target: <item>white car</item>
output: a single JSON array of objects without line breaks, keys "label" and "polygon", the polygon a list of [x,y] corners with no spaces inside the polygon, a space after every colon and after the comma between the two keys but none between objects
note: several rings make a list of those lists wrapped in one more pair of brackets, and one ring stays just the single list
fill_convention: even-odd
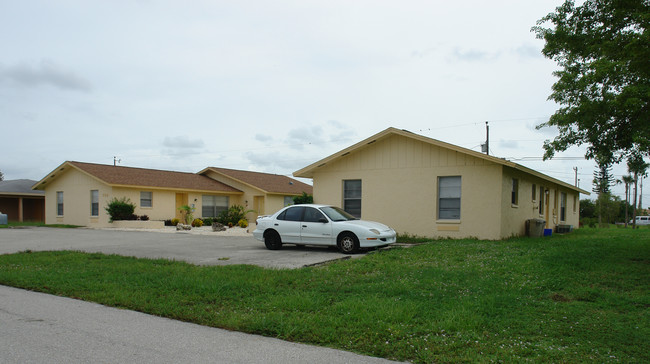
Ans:
[{"label": "white car", "polygon": [[366,248],[386,246],[396,241],[396,232],[388,226],[376,222],[360,220],[354,217],[340,208],[327,205],[303,204],[285,207],[271,216],[262,216],[257,219],[257,226],[252,235],[258,240],[263,241],[268,249],[273,250],[280,249],[283,244],[336,246],[343,253],[349,254],[355,252],[360,248]]}]

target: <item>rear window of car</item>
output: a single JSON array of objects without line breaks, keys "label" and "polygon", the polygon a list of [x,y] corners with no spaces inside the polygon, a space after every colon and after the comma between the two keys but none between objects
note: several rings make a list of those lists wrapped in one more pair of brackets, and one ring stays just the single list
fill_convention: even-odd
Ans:
[{"label": "rear window of car", "polygon": [[291,207],[281,213],[277,218],[278,220],[295,221],[301,221],[304,209],[304,207]]}]

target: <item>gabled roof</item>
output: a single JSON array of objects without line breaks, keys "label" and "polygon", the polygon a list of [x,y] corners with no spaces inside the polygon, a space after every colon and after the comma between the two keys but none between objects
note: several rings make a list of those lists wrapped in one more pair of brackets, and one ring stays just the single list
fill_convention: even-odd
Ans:
[{"label": "gabled roof", "polygon": [[44,196],[44,191],[35,191],[30,188],[36,181],[28,179],[18,179],[16,180],[10,180],[0,181],[0,195],[32,196]]},{"label": "gabled roof", "polygon": [[422,142],[451,150],[515,169],[554,183],[575,191],[588,195],[591,193],[562,181],[513,162],[504,159],[491,156],[458,146],[427,137],[404,130],[389,127],[383,131],[316,162],[293,173],[295,177],[313,178],[315,172],[320,168],[342,157],[365,148],[377,141],[396,135],[414,139]]},{"label": "gabled roof", "polygon": [[61,173],[71,169],[75,169],[92,177],[108,185],[116,187],[144,187],[160,189],[185,190],[213,192],[236,193],[241,193],[241,191],[225,184],[202,175],[191,173],[169,171],[128,167],[87,163],[72,161],[66,161],[31,188],[36,189],[44,189],[49,181],[57,176]]},{"label": "gabled roof", "polygon": [[312,186],[289,177],[282,175],[264,173],[213,167],[209,167],[197,173],[203,175],[209,171],[222,175],[259,190],[265,193],[276,194],[299,195],[303,193],[312,194],[314,190]]}]

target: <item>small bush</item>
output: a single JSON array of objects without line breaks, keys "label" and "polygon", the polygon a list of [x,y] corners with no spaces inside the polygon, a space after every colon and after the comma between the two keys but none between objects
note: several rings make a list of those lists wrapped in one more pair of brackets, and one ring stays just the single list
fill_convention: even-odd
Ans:
[{"label": "small bush", "polygon": [[132,220],[133,213],[135,209],[135,205],[126,197],[122,197],[121,199],[113,198],[107,205],[105,209],[110,217],[110,221],[123,220]]},{"label": "small bush", "polygon": [[231,228],[234,226],[232,222],[228,222],[228,227]]},{"label": "small bush", "polygon": [[148,221],[150,218],[146,215],[141,215],[140,218],[141,221]]},{"label": "small bush", "polygon": [[248,221],[245,219],[240,219],[237,224],[239,227],[244,228],[248,227]]},{"label": "small bush", "polygon": [[171,225],[173,226],[177,226],[180,221],[180,219],[176,218],[172,219],[171,220]]},{"label": "small bush", "polygon": [[207,218],[202,218],[203,222],[203,225],[210,226],[211,226],[214,221],[214,219],[209,217]]},{"label": "small bush", "polygon": [[199,227],[203,226],[204,222],[199,218],[197,218],[193,220],[191,224],[192,227]]},{"label": "small bush", "polygon": [[238,205],[233,205],[226,211],[221,212],[215,220],[220,223],[226,225],[232,226],[237,225],[240,220],[245,219],[246,214],[250,212],[254,212],[254,210],[245,210],[244,206]]},{"label": "small bush", "polygon": [[294,204],[312,204],[313,202],[313,196],[308,194],[305,192],[303,192],[302,195],[293,197]]}]

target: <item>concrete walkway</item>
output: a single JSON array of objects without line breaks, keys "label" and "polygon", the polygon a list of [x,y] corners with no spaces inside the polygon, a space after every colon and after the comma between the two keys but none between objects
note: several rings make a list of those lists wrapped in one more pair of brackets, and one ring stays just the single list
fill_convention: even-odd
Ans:
[{"label": "concrete walkway", "polygon": [[267,364],[310,363],[394,363],[384,359],[369,357],[332,349],[288,342],[276,339],[206,327],[72,299],[0,286],[0,363],[263,363]]}]

